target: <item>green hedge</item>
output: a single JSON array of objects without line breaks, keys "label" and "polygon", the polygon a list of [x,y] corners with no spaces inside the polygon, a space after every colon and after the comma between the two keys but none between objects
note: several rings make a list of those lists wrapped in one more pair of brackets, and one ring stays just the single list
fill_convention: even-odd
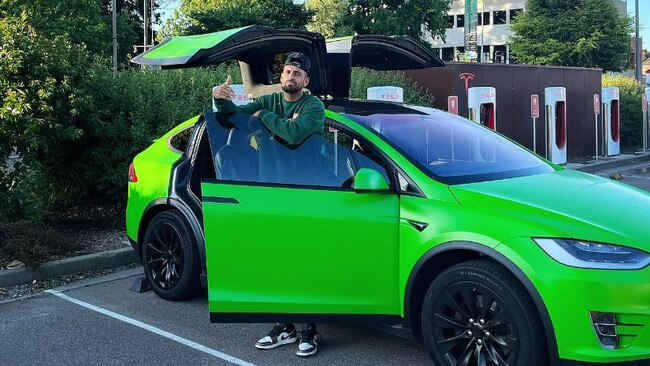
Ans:
[{"label": "green hedge", "polygon": [[404,73],[392,71],[377,71],[361,68],[354,68],[352,72],[352,80],[350,90],[350,96],[353,98],[366,99],[367,93],[367,88],[375,86],[394,86],[403,88],[404,96],[404,102],[408,104],[414,104],[429,107],[433,107],[434,101],[434,97],[426,93],[412,82],[405,77]]},{"label": "green hedge", "polygon": [[621,145],[624,147],[640,147],[642,144],[643,128],[643,117],[641,108],[642,104],[641,100],[644,90],[643,85],[633,78],[619,75],[602,75],[602,87],[619,87],[619,96],[621,131]]}]

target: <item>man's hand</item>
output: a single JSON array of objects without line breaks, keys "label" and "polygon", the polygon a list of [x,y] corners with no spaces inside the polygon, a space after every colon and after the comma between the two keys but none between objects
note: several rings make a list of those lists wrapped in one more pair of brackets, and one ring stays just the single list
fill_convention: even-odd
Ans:
[{"label": "man's hand", "polygon": [[252,114],[252,116],[257,117],[258,117],[261,111],[262,110],[260,110],[256,111],[256,112]]},{"label": "man's hand", "polygon": [[213,91],[213,97],[217,99],[222,99],[231,100],[235,97],[235,93],[234,91],[229,85],[231,82],[231,77],[229,74],[226,80],[226,81]]}]

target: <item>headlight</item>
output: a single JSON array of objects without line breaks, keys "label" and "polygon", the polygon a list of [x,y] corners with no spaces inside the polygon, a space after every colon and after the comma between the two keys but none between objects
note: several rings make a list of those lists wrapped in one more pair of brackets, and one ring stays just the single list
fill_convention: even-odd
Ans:
[{"label": "headlight", "polygon": [[567,239],[532,238],[548,255],[557,261],[568,266],[593,269],[627,269],[631,270],[644,268],[650,264],[650,254],[644,251],[632,248],[616,245]]}]

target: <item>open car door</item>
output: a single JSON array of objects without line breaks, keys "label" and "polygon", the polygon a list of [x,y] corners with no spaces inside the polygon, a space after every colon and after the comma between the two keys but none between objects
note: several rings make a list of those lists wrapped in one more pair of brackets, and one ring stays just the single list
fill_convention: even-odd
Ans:
[{"label": "open car door", "polygon": [[295,29],[277,29],[259,26],[247,26],[239,28],[201,35],[183,36],[168,38],[153,48],[135,57],[131,61],[139,65],[157,66],[164,68],[182,68],[197,67],[217,64],[229,60],[237,60],[249,66],[249,70],[255,84],[262,84],[271,85],[270,66],[274,63],[276,54],[292,52],[302,52],[308,55],[312,65],[310,73],[310,79],[309,90],[316,95],[329,95],[329,78],[327,65],[325,40],[321,34]]},{"label": "open car door", "polygon": [[348,98],[351,79],[351,67],[364,67],[376,70],[410,70],[431,67],[441,67],[445,66],[440,58],[436,56],[412,38],[408,36],[359,35],[330,40],[326,43],[328,60],[330,69],[332,96],[336,98]]}]

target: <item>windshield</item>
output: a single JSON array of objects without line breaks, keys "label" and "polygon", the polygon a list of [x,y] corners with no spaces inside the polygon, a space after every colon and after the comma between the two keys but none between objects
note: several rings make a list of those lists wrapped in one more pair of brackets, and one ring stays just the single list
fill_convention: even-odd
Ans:
[{"label": "windshield", "polygon": [[378,114],[368,115],[344,114],[349,118],[376,132],[423,170],[437,180],[447,184],[460,184],[502,179],[555,171],[552,167],[534,155],[507,139],[480,125],[460,117],[442,112],[437,112],[432,115],[404,114]]}]

